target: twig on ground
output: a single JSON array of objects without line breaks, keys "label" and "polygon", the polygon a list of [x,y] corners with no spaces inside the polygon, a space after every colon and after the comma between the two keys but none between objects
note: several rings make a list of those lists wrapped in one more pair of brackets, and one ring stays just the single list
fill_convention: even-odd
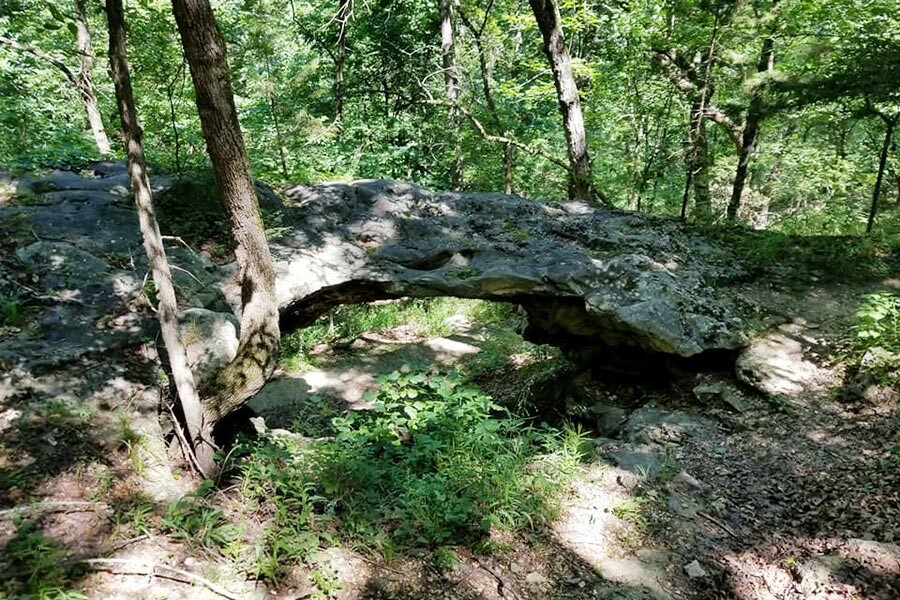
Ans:
[{"label": "twig on ground", "polygon": [[711,515],[702,511],[698,511],[697,514],[705,519],[709,521],[721,529],[733,538],[737,539],[740,537],[731,528],[722,522]]},{"label": "twig on ground", "polygon": [[47,500],[0,511],[0,519],[15,515],[19,513],[36,511],[53,512],[88,512],[110,508],[107,504],[101,502],[85,501],[65,501]]},{"label": "twig on ground", "polygon": [[153,563],[149,564],[126,559],[100,558],[79,560],[78,563],[92,566],[100,570],[106,569],[121,574],[128,574],[146,576],[154,576],[192,585],[197,583],[220,596],[232,600],[239,600],[240,596],[232,593],[215,583],[199,575],[177,568],[165,565]]},{"label": "twig on ground", "polygon": [[128,546],[150,538],[149,534],[144,534],[123,541],[106,551],[110,553],[114,553]]}]

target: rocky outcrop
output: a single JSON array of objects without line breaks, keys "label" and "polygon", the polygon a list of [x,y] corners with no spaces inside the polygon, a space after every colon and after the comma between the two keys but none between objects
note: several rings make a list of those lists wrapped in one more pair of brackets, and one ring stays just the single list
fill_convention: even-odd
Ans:
[{"label": "rocky outcrop", "polygon": [[525,338],[558,346],[583,364],[623,357],[662,356],[691,357],[705,352],[740,348],[745,342],[741,322],[718,289],[738,272],[726,253],[674,221],[614,211],[582,203],[549,203],[496,194],[434,193],[407,183],[383,180],[289,188],[286,195],[295,208],[290,217],[294,230],[271,244],[277,265],[279,298],[286,327],[302,327],[337,304],[410,296],[453,296],[511,302],[521,305],[528,314]]},{"label": "rocky outcrop", "polygon": [[[690,357],[707,352],[736,349],[745,343],[741,322],[730,307],[728,295],[719,291],[736,272],[726,253],[672,220],[622,213],[580,203],[549,203],[496,194],[433,193],[413,185],[392,181],[362,181],[354,183],[289,188],[280,231],[288,233],[272,241],[284,329],[305,326],[338,304],[404,297],[456,296],[521,304],[528,317],[524,334],[529,340],[557,345],[582,364],[597,365],[614,359],[640,362],[650,357]],[[38,331],[54,337],[54,345],[40,348],[60,361],[91,347],[104,352],[131,336],[146,336],[148,318],[135,308],[135,299],[146,293],[144,275],[146,268],[133,207],[122,182],[121,166],[102,164],[88,177],[62,172],[22,182],[20,190],[30,191],[27,202],[1,207],[0,219],[12,234],[16,255],[36,294],[48,300],[48,309],[36,317],[37,328],[0,341],[0,361],[22,356],[29,343],[45,343]],[[232,271],[172,242],[169,250],[182,306],[222,313],[238,309],[240,293],[231,277]],[[231,347],[223,341],[214,361],[227,361]],[[210,313],[202,313],[204,323],[228,322]],[[158,178],[156,189],[166,189],[168,181]]]}]

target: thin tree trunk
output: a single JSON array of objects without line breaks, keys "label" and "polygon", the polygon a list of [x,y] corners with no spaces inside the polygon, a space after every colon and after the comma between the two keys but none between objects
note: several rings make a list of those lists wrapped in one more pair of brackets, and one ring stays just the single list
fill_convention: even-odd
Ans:
[{"label": "thin tree trunk", "polygon": [[709,184],[709,161],[708,140],[704,115],[704,103],[702,99],[692,103],[687,166],[690,173],[694,192],[694,214],[701,222],[708,222],[712,217],[711,194]]},{"label": "thin tree trunk", "polygon": [[720,23],[718,13],[715,17],[708,47],[702,63],[705,70],[704,76],[698,97],[692,102],[689,136],[690,150],[688,156],[688,167],[693,181],[695,214],[700,221],[707,222],[712,221],[712,206],[709,182],[709,160],[708,139],[706,131],[706,113],[714,92],[712,81],[712,71],[716,58],[715,47]]},{"label": "thin tree trunk", "polygon": [[228,215],[236,245],[235,251],[242,294],[239,347],[235,359],[218,373],[213,382],[201,390],[205,418],[213,423],[240,406],[263,386],[276,367],[280,345],[280,338],[274,268],[264,232],[248,157],[243,140],[235,106],[224,38],[218,28],[208,0],[173,0],[173,9],[194,84],[197,107],[222,202]]},{"label": "thin tree trunk", "polygon": [[107,155],[111,152],[109,139],[106,134],[96,98],[92,79],[93,69],[93,53],[90,32],[87,23],[84,0],[74,0],[75,18],[76,42],[79,61],[79,93],[86,112],[93,136],[99,152],[103,155]]},{"label": "thin tree trunk", "polygon": [[76,74],[60,59],[33,46],[25,44],[4,36],[0,36],[0,44],[30,55],[43,61],[60,70],[75,89],[86,112],[93,137],[99,153],[107,156],[110,152],[110,145],[104,129],[91,79],[84,80],[80,74]]},{"label": "thin tree trunk", "polygon": [[514,148],[507,142],[503,147],[504,182],[504,189],[506,194],[514,194],[513,175],[513,163],[515,152]]},{"label": "thin tree trunk", "polygon": [[[760,126],[763,116],[763,99],[764,89],[763,85],[757,85],[752,92],[751,98],[742,134],[742,141],[731,196],[727,210],[727,221],[736,221],[741,206],[744,189],[750,162],[756,150]],[[771,36],[766,38],[763,42],[757,66],[757,73],[765,73],[772,70],[774,66],[774,40]],[[777,5],[777,0],[772,5]]]},{"label": "thin tree trunk", "polygon": [[[483,41],[483,35],[487,24],[490,11],[493,5],[493,0],[489,0],[485,8],[485,13],[483,21],[480,27],[476,29],[463,12],[459,10],[459,16],[474,38],[478,54],[481,79],[485,102],[497,133],[501,135],[507,135],[494,99],[490,82],[491,74],[486,50]],[[504,188],[506,194],[513,194],[513,162],[515,151],[509,143],[503,145],[501,153],[504,176]]]},{"label": "thin tree trunk", "polygon": [[900,113],[891,117],[882,116],[886,126],[884,141],[881,151],[878,170],[870,207],[866,230],[867,234],[872,232],[878,208],[878,201],[880,197],[887,160],[890,149],[894,129],[900,117]]},{"label": "thin tree trunk", "polygon": [[448,128],[452,137],[452,147],[451,184],[454,191],[462,190],[463,179],[462,174],[462,159],[460,143],[461,120],[458,102],[460,79],[454,46],[455,30],[452,0],[440,0],[441,38],[441,47],[446,96],[448,103]]},{"label": "thin tree trunk", "polygon": [[128,167],[144,245],[153,276],[158,298],[157,314],[175,386],[186,425],[188,439],[197,461],[197,466],[205,477],[215,469],[211,423],[204,420],[200,399],[188,362],[186,350],[180,335],[177,317],[177,300],[163,241],[155,216],[150,185],[145,163],[142,142],[142,132],[137,116],[127,59],[125,24],[121,0],[107,0],[107,17],[109,29],[109,59],[115,86],[116,96],[128,159]]},{"label": "thin tree trunk", "polygon": [[566,49],[558,10],[553,0],[529,0],[543,39],[543,47],[553,73],[564,129],[570,166],[569,176],[568,195],[570,199],[594,199],[595,192],[591,184],[591,165],[586,138],[583,116],[577,86],[573,75],[570,55]]},{"label": "thin tree trunk", "polygon": [[339,0],[339,5],[337,17],[339,28],[337,43],[337,50],[335,58],[335,91],[336,113],[336,121],[340,127],[343,120],[344,88],[344,68],[346,56],[346,44],[347,28],[349,21],[352,16],[352,0]]},{"label": "thin tree trunk", "polygon": [[276,142],[278,149],[282,176],[287,180],[289,176],[287,167],[286,158],[282,133],[278,116],[278,109],[271,74],[270,58],[268,53],[264,53],[267,93],[270,104],[270,111],[273,121],[276,137]]},{"label": "thin tree trunk", "polygon": [[686,172],[685,182],[681,204],[680,214],[680,218],[682,221],[686,220],[687,208],[689,201],[691,188],[692,188],[694,172],[690,165],[689,165]]},{"label": "thin tree trunk", "polygon": [[167,86],[166,91],[170,112],[170,122],[173,133],[174,149],[176,172],[179,179],[182,175],[181,146],[180,134],[177,123],[177,116],[174,98],[174,87],[179,77],[183,77],[184,62],[183,61],[172,80]]}]

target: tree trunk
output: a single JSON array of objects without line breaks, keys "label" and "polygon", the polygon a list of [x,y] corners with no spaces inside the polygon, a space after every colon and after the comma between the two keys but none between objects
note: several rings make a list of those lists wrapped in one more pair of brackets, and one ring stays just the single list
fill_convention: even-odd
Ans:
[{"label": "tree trunk", "polygon": [[110,152],[110,144],[103,125],[91,77],[93,63],[90,44],[90,35],[84,20],[80,18],[76,20],[76,32],[78,51],[81,58],[81,69],[78,74],[74,73],[62,60],[33,46],[23,44],[5,36],[0,36],[0,44],[35,57],[60,70],[77,92],[87,115],[92,134],[99,153],[107,156]]},{"label": "tree trunk", "polygon": [[352,0],[339,0],[339,5],[337,17],[339,28],[337,43],[337,50],[335,58],[335,87],[336,121],[339,127],[342,123],[343,119],[344,87],[344,69],[346,54],[346,39],[348,23],[352,15]]},{"label": "tree trunk", "polygon": [[141,128],[137,116],[127,59],[125,24],[121,0],[107,0],[107,17],[109,29],[109,51],[110,67],[114,80],[116,96],[128,159],[128,167],[144,245],[155,283],[158,301],[157,314],[164,343],[187,431],[187,438],[196,458],[198,468],[205,477],[215,469],[211,424],[204,420],[200,400],[188,362],[186,350],[180,336],[177,317],[177,300],[163,241],[154,212],[151,190],[143,153]]},{"label": "tree trunk", "polygon": [[100,154],[109,155],[111,150],[109,140],[106,134],[96,98],[92,79],[93,69],[93,53],[90,32],[87,23],[87,19],[83,0],[74,0],[75,16],[76,42],[79,61],[78,88],[79,94],[86,111],[92,134]]},{"label": "tree trunk", "polygon": [[460,82],[459,70],[456,60],[454,43],[455,31],[452,0],[440,0],[441,38],[441,47],[446,95],[449,107],[448,114],[448,128],[452,137],[452,151],[451,184],[454,191],[462,190],[463,179],[462,174],[462,158],[460,144],[460,136],[461,122],[458,101]]},{"label": "tree trunk", "polygon": [[687,166],[693,186],[694,194],[694,217],[703,222],[711,221],[712,213],[711,194],[709,184],[709,161],[708,140],[706,130],[706,121],[704,117],[704,100],[697,100],[692,104],[689,135],[689,149],[687,159]]},{"label": "tree trunk", "polygon": [[878,201],[880,197],[887,160],[890,149],[894,129],[900,117],[900,113],[891,117],[882,116],[886,126],[884,141],[881,151],[878,170],[870,207],[866,230],[867,234],[872,232],[878,207]]},{"label": "tree trunk", "polygon": [[543,47],[553,73],[564,129],[570,166],[569,176],[568,195],[569,199],[594,199],[595,192],[591,184],[591,164],[588,151],[583,116],[577,87],[572,71],[571,59],[565,45],[558,10],[553,0],[529,0],[543,39]]},{"label": "tree trunk", "polygon": [[264,58],[266,78],[266,85],[269,102],[270,113],[272,117],[276,138],[276,143],[278,148],[281,173],[286,181],[289,177],[284,146],[283,137],[278,116],[278,110],[274,87],[271,76],[270,55],[264,51]]},{"label": "tree trunk", "polygon": [[[759,129],[763,116],[763,99],[764,89],[763,85],[757,85],[752,92],[743,130],[738,162],[732,189],[732,193],[727,210],[727,221],[736,221],[741,206],[742,198],[750,162],[755,152],[759,134]],[[757,73],[766,73],[774,68],[774,41],[773,37],[768,37],[763,42],[757,67]]]},{"label": "tree trunk", "polygon": [[174,87],[178,79],[184,75],[184,62],[182,62],[178,70],[171,81],[167,84],[166,91],[169,108],[169,112],[170,122],[173,134],[175,164],[177,177],[182,178],[181,144],[180,135],[177,123],[177,116],[174,98]]},{"label": "tree trunk", "polygon": [[[473,36],[478,54],[481,79],[485,101],[495,129],[498,135],[507,135],[494,99],[490,82],[491,74],[486,50],[483,41],[483,35],[488,22],[489,14],[494,2],[489,1],[485,8],[484,20],[477,30],[460,9],[459,14],[464,24]],[[504,143],[501,152],[504,176],[504,188],[506,194],[513,194],[513,162],[515,151],[511,144]]]},{"label": "tree trunk", "polygon": [[239,347],[235,359],[218,373],[214,381],[201,390],[205,418],[213,423],[240,406],[263,386],[276,367],[280,345],[279,318],[275,288],[274,268],[264,232],[254,185],[235,107],[224,38],[218,28],[208,0],[173,0],[173,9],[194,84],[196,101],[203,131],[222,202],[228,215],[236,246],[235,251],[242,294]]}]

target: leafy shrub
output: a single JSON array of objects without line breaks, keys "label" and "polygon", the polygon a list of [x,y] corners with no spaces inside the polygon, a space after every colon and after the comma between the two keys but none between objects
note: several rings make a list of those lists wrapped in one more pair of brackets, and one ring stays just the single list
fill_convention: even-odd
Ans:
[{"label": "leafy shrub", "polygon": [[884,292],[864,295],[862,304],[857,311],[855,328],[857,344],[863,350],[876,346],[880,346],[895,352],[900,352],[900,295]]},{"label": "leafy shrub", "polygon": [[[438,548],[454,543],[475,544],[494,527],[512,531],[535,526],[554,517],[568,475],[580,459],[579,448],[582,441],[580,433],[534,428],[510,415],[479,390],[461,385],[455,377],[412,372],[395,372],[381,379],[372,410],[349,413],[333,422],[338,435],[330,439],[299,443],[282,438],[255,448],[242,468],[256,496],[272,502],[276,508],[272,528],[280,540],[288,530],[292,539],[303,532],[328,531],[358,546],[377,550],[389,555],[399,549]],[[305,535],[310,544],[316,539]]]}]

